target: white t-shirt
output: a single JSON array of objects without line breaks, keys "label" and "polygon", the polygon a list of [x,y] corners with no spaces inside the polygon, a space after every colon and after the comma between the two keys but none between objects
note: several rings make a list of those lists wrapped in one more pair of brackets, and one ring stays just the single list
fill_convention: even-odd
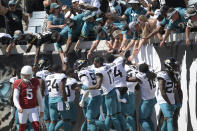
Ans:
[{"label": "white t-shirt", "polygon": [[192,21],[189,19],[187,23],[187,26],[191,28],[197,28],[197,21]]},{"label": "white t-shirt", "polygon": [[77,84],[77,80],[73,78],[69,77],[68,76],[65,89],[67,96],[68,102],[73,102],[75,99],[75,90],[72,89],[72,85],[75,84]]},{"label": "white t-shirt", "polygon": [[46,81],[49,94],[49,97],[57,97],[61,96],[61,94],[59,90],[59,86],[62,80],[62,79],[66,78],[66,75],[62,73],[56,73],[49,75],[46,77]]},{"label": "white t-shirt", "polygon": [[111,66],[112,72],[113,72],[114,82],[114,87],[127,87],[126,79],[126,75],[127,75],[123,65],[124,59],[121,57],[119,57],[115,59]]},{"label": "white t-shirt", "polygon": [[137,78],[141,80],[142,83],[139,83],[141,88],[142,98],[143,100],[147,100],[152,99],[155,97],[156,85],[154,80],[149,80],[146,75],[145,73],[139,72],[136,76]]},{"label": "white t-shirt", "polygon": [[[125,65],[125,69],[127,74],[127,76],[132,77],[136,77],[136,75],[138,72],[138,71],[135,66],[131,65]],[[137,82],[127,82],[128,92],[134,92],[135,90],[135,86],[139,83]]]},{"label": "white t-shirt", "polygon": [[102,84],[101,86],[103,93],[103,95],[105,95],[109,93],[114,87],[114,84],[113,73],[110,66],[108,65],[104,65],[106,66],[103,66],[99,68],[95,68],[95,74],[102,74],[103,78]]},{"label": "white t-shirt", "polygon": [[0,38],[3,37],[7,37],[11,39],[12,38],[10,34],[2,33],[0,33]]},{"label": "white t-shirt", "polygon": [[112,5],[114,6],[110,6],[110,12],[113,13],[117,13],[120,17],[122,14],[122,8],[119,2],[116,6]]},{"label": "white t-shirt", "polygon": [[[158,73],[157,76],[158,79],[162,79],[165,80],[165,86],[166,94],[171,104],[175,104],[175,98],[174,91],[175,83],[173,83],[173,82],[168,75],[166,71],[162,71]],[[166,103],[167,103],[163,98],[161,94],[161,92],[159,86],[157,88],[156,95],[157,101],[159,104]],[[176,76],[175,74],[175,78],[178,79]]]},{"label": "white t-shirt", "polygon": [[101,5],[99,0],[79,0],[79,4],[86,4],[91,6],[96,7],[99,9]]},{"label": "white t-shirt", "polygon": [[[83,70],[82,70],[78,73],[78,77],[80,81],[81,81],[83,85],[88,86],[92,86],[96,84],[96,76],[93,70],[87,69]],[[90,92],[89,91],[89,96],[90,98],[100,95],[100,91],[97,89],[93,90],[89,90]]]},{"label": "white t-shirt", "polygon": [[46,80],[45,80],[47,76],[53,74],[47,70],[41,70],[43,71],[39,71],[36,73],[36,77],[38,77],[42,79],[45,83],[45,90],[44,94],[47,95],[48,95],[48,90]]}]

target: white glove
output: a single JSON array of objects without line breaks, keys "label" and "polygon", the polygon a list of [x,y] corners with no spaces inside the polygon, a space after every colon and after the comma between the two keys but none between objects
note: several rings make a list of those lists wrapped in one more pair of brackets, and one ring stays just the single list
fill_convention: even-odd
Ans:
[{"label": "white glove", "polygon": [[84,107],[84,103],[85,102],[81,101],[79,102],[79,106],[83,108]]},{"label": "white glove", "polygon": [[119,102],[126,103],[127,103],[127,101],[124,97],[123,99],[120,99]]},{"label": "white glove", "polygon": [[65,103],[66,105],[66,110],[70,110],[70,107],[69,102],[66,101]]}]

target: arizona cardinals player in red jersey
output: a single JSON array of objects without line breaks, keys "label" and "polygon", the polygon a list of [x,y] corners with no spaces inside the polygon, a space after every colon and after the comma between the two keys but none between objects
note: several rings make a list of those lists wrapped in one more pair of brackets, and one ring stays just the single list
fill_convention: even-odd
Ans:
[{"label": "arizona cardinals player in red jersey", "polygon": [[40,88],[40,84],[38,79],[36,78],[32,78],[32,67],[27,65],[21,69],[21,79],[16,80],[13,85],[14,89],[14,94],[13,98],[14,104],[16,107],[18,111],[19,125],[19,131],[25,131],[26,127],[27,120],[29,119],[29,120],[32,124],[34,131],[40,131],[39,124],[39,118],[37,105],[38,106],[39,104],[40,108],[40,114],[41,118],[43,115],[43,111],[42,98]]}]

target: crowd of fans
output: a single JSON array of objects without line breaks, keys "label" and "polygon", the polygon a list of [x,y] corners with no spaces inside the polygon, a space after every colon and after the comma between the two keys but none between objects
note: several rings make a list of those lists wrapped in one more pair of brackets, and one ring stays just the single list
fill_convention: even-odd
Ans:
[{"label": "crowd of fans", "polygon": [[[9,55],[10,51],[14,45],[21,44],[28,44],[28,48],[26,52],[30,51],[33,44],[37,47],[34,64],[35,66],[37,63],[37,59],[40,49],[41,44],[46,43],[55,43],[60,55],[63,67],[66,60],[67,62],[68,53],[72,43],[76,43],[74,49],[76,52],[81,42],[87,40],[95,40],[89,50],[87,56],[89,58],[98,45],[101,40],[104,40],[108,48],[108,52],[113,53],[119,53],[128,51],[132,46],[134,47],[130,57],[128,58],[131,62],[142,46],[147,44],[149,39],[153,37],[160,39],[160,47],[164,46],[167,39],[171,32],[182,33],[180,32],[185,32],[186,36],[186,45],[190,44],[189,34],[191,29],[197,28],[197,12],[195,4],[190,7],[187,5],[187,1],[171,2],[167,0],[166,1],[150,0],[71,0],[31,0],[25,1],[25,8],[27,13],[23,13],[23,10],[20,4],[20,0],[11,0],[8,2],[1,0],[0,3],[0,19],[2,19],[0,23],[1,27],[0,32],[7,32],[0,34],[0,42],[5,45],[7,45],[6,54]],[[46,10],[48,17],[47,28],[48,32],[43,32],[39,34],[23,34],[24,30],[28,30],[28,16],[26,15],[28,12],[30,19],[32,16],[32,12]],[[61,46],[66,44],[65,52],[64,53]],[[23,19],[26,24],[21,24]]]}]

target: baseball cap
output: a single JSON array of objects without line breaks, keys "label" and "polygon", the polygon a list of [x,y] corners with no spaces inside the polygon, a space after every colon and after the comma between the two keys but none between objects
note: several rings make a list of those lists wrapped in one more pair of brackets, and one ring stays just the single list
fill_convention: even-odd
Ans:
[{"label": "baseball cap", "polygon": [[90,18],[96,16],[96,13],[95,12],[87,11],[85,14],[84,18],[83,16],[83,21],[85,21]]},{"label": "baseball cap", "polygon": [[139,1],[137,0],[129,0],[128,3],[131,4],[139,4]]},{"label": "baseball cap", "polygon": [[157,19],[161,14],[161,13],[160,9],[156,9],[154,13],[154,17],[152,18]]},{"label": "baseball cap", "polygon": [[195,8],[188,8],[186,12],[185,13],[185,18],[188,19],[193,16],[197,15],[197,12]]},{"label": "baseball cap", "polygon": [[51,3],[50,8],[51,9],[56,9],[60,7],[61,6],[56,3]]},{"label": "baseball cap", "polygon": [[177,11],[173,8],[169,8],[167,12],[167,18],[168,20],[172,18],[172,17]]},{"label": "baseball cap", "polygon": [[15,5],[16,4],[15,0],[10,0],[8,4],[9,5]]},{"label": "baseball cap", "polygon": [[112,0],[110,1],[109,2],[109,6],[113,6],[116,0]]},{"label": "baseball cap", "polygon": [[23,33],[19,30],[16,30],[14,33],[14,34],[13,38],[16,39]]},{"label": "baseball cap", "polygon": [[77,2],[79,2],[79,0],[72,0],[72,3]]},{"label": "baseball cap", "polygon": [[115,30],[113,33],[113,37],[116,38],[118,37],[118,35],[122,34],[122,31],[120,30]]}]

